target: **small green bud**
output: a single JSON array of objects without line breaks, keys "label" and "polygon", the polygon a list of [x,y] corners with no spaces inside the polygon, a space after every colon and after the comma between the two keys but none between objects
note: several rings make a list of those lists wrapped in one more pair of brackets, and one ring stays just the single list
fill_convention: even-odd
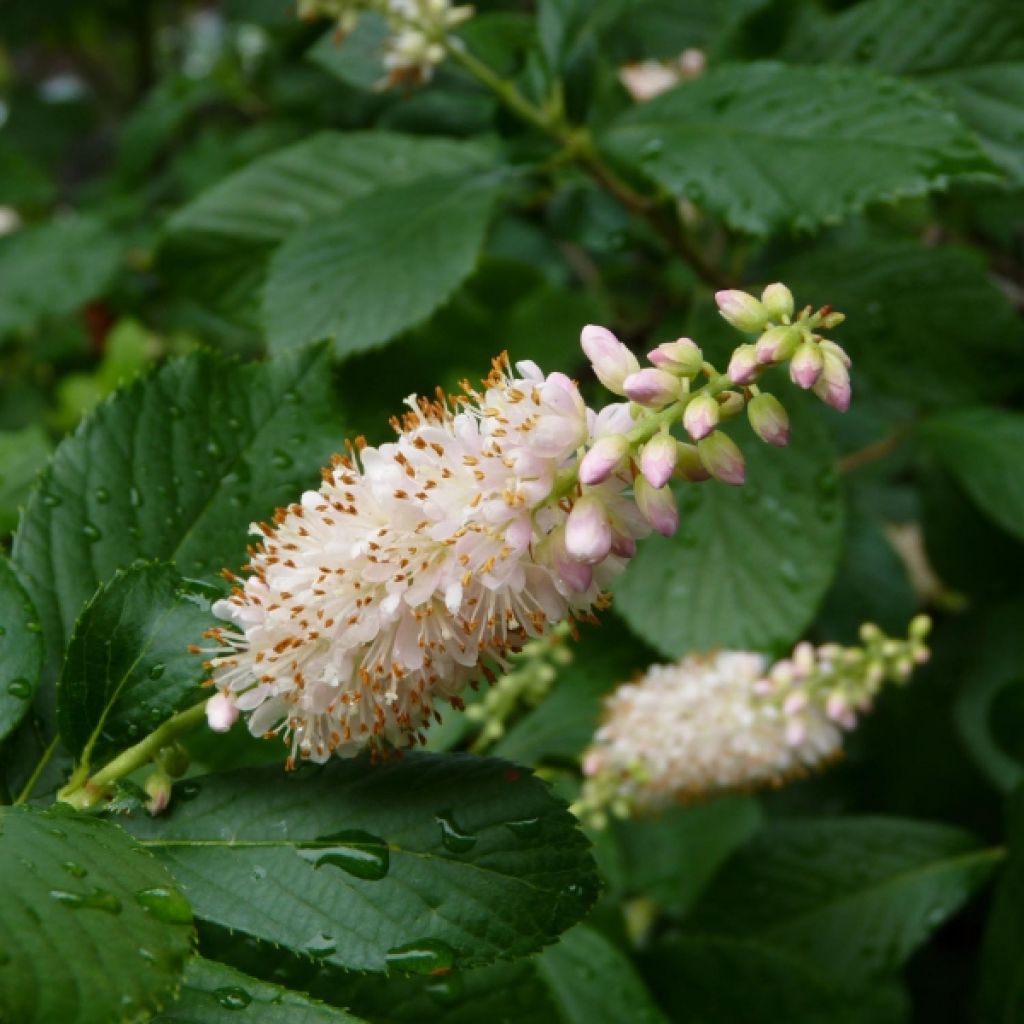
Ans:
[{"label": "small green bud", "polygon": [[772,320],[781,320],[792,316],[794,309],[794,299],[790,289],[780,282],[767,285],[762,294],[761,301]]},{"label": "small green bud", "polygon": [[736,289],[718,291],[715,297],[720,313],[726,321],[739,330],[750,333],[757,333],[763,330],[769,319],[768,311],[763,304],[751,295]]}]

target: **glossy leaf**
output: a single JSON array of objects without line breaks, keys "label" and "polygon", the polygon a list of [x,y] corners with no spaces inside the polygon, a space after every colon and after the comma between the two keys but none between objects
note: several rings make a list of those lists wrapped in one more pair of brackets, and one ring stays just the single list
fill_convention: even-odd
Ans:
[{"label": "glossy leaf", "polygon": [[720,68],[628,111],[610,129],[603,144],[615,157],[642,170],[677,197],[688,199],[724,219],[731,227],[757,235],[785,229],[807,230],[840,220],[873,202],[921,195],[946,186],[952,176],[990,171],[994,168],[956,117],[940,102],[915,86],[854,68],[802,68],[773,63],[758,63]]},{"label": "glossy leaf", "polygon": [[633,630],[661,653],[670,657],[717,648],[760,649],[784,648],[796,640],[810,622],[833,577],[841,548],[843,508],[832,448],[812,409],[798,398],[786,400],[793,424],[793,439],[789,449],[772,449],[755,439],[742,423],[732,432],[747,460],[747,483],[739,488],[715,482],[679,486],[681,528],[673,538],[652,537],[644,541],[629,569],[615,585],[616,608]]},{"label": "glossy leaf", "polygon": [[62,741],[73,754],[87,756],[129,745],[176,713],[204,698],[199,684],[205,676],[202,657],[189,651],[189,646],[202,642],[202,633],[212,625],[209,588],[182,580],[172,565],[150,562],[119,571],[98,592],[85,608],[72,633],[58,685],[58,720]]},{"label": "glossy leaf", "polygon": [[47,679],[55,678],[64,646],[86,601],[114,572],[140,558],[171,560],[185,577],[211,579],[224,566],[238,566],[244,558],[248,525],[299,497],[303,488],[318,484],[320,467],[341,444],[341,429],[330,398],[329,352],[315,347],[272,362],[243,367],[211,354],[197,353],[171,362],[114,395],[62,443],[31,496],[13,547],[13,561],[43,623],[47,655]]},{"label": "glossy leaf", "polygon": [[17,579],[8,559],[0,557],[0,740],[4,739],[20,722],[30,707],[39,679],[42,666],[43,648],[40,626],[34,606]]},{"label": "glossy leaf", "polygon": [[429,973],[527,954],[552,941],[584,914],[594,899],[597,883],[587,843],[567,809],[527,772],[502,761],[456,756],[409,755],[401,761],[374,766],[363,759],[343,761],[297,776],[286,775],[280,766],[191,780],[178,788],[172,811],[161,821],[136,821],[129,827],[166,863],[188,895],[199,918],[331,963],[356,970]]},{"label": "glossy leaf", "polygon": [[803,957],[843,985],[852,988],[894,970],[943,922],[958,910],[989,875],[998,854],[980,847],[972,835],[953,827],[895,818],[845,818],[780,821],[772,824],[729,862],[698,904],[688,923],[693,930],[750,938]]},{"label": "glossy leaf", "polygon": [[4,807],[0,809],[0,1019],[19,1024],[98,1024],[147,1017],[173,995],[193,944],[191,910],[165,867],[116,826],[97,819],[57,811],[39,812],[23,807]]},{"label": "glossy leaf", "polygon": [[280,351],[330,338],[341,356],[379,346],[423,320],[439,307],[474,270],[497,191],[495,180],[437,177],[407,185],[383,186],[336,215],[314,222],[292,234],[271,259],[264,300],[264,318],[271,350]]}]

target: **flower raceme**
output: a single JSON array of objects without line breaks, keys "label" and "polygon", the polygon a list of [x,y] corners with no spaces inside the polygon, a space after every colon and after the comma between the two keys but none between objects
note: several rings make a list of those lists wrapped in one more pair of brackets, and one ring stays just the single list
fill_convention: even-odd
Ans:
[{"label": "flower raceme", "polygon": [[924,616],[912,621],[906,642],[886,638],[873,624],[862,627],[862,647],[798,645],[791,657],[769,666],[762,655],[741,650],[686,657],[676,664],[652,666],[639,681],[621,686],[606,701],[605,718],[583,758],[584,788],[575,810],[600,826],[609,812],[621,816],[656,812],[681,802],[782,783],[841,755],[843,731],[852,729],[886,682],[906,683],[914,666],[928,659],[925,641],[930,624]]},{"label": "flower raceme", "polygon": [[[241,711],[255,735],[280,736],[290,747],[289,761],[353,755],[368,744],[378,751],[419,742],[442,702],[461,708],[461,690],[507,667],[508,657],[561,621],[589,618],[608,601],[604,590],[652,529],[669,536],[678,527],[679,511],[670,480],[743,482],[743,455],[719,424],[766,395],[754,385],[738,391],[706,361],[689,338],[658,346],[647,369],[609,330],[589,325],[580,340],[598,378],[623,400],[596,411],[587,406],[575,382],[561,373],[546,374],[535,364],[498,358],[480,391],[466,384],[457,398],[409,399],[406,414],[393,422],[398,438],[375,448],[357,442],[323,471],[322,486],[253,528],[260,538],[241,579],[227,572],[235,587],[213,610],[229,624],[209,630],[208,669],[219,694],[207,706],[210,727],[224,731]],[[789,431],[782,405],[773,399],[770,408],[750,417],[756,432],[771,443],[784,443]],[[646,372],[664,376],[656,388],[633,387]],[[700,437],[695,447],[672,434],[681,427]],[[702,409],[699,430],[686,414],[693,404]]]}]

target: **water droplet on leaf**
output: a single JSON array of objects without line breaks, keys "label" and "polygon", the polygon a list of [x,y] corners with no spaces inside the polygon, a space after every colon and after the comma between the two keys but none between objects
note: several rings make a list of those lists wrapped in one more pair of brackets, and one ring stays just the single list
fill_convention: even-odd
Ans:
[{"label": "water droplet on leaf", "polygon": [[389,969],[406,973],[436,975],[447,973],[454,966],[455,952],[450,945],[440,940],[428,938],[393,948],[386,953],[385,960]]},{"label": "water droplet on leaf", "polygon": [[59,889],[51,890],[49,894],[51,899],[71,909],[94,909],[113,914],[119,914],[122,908],[120,901],[113,893],[97,888],[95,888],[84,893],[77,893]]},{"label": "water droplet on leaf", "polygon": [[135,895],[136,901],[158,920],[170,924],[189,924],[192,920],[192,914],[190,906],[185,897],[175,889],[163,887],[157,887],[138,891]]},{"label": "water droplet on leaf", "polygon": [[315,868],[330,866],[339,868],[356,877],[367,880],[379,880],[387,874],[390,862],[388,846],[383,839],[360,830],[348,830],[321,837],[314,846],[300,849],[300,855],[313,863]]},{"label": "water droplet on leaf", "polygon": [[213,994],[220,1006],[229,1010],[242,1010],[249,1006],[252,1000],[251,995],[243,989],[233,986],[216,989]]},{"label": "water droplet on leaf", "polygon": [[442,842],[447,849],[455,853],[465,853],[472,849],[477,841],[477,836],[458,827],[451,811],[441,811],[434,817],[440,827]]},{"label": "water droplet on leaf", "polygon": [[25,700],[31,697],[32,693],[32,688],[31,683],[26,679],[22,678],[18,678],[11,681],[7,687],[7,694],[20,700]]}]

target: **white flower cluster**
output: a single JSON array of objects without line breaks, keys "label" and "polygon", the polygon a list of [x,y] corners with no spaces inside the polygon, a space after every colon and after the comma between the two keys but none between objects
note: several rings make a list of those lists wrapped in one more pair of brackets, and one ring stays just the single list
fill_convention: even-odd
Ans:
[{"label": "white flower cluster", "polygon": [[608,810],[621,816],[659,811],[679,802],[785,782],[840,755],[843,731],[854,728],[858,715],[869,710],[875,695],[886,680],[902,682],[908,679],[914,665],[928,659],[924,641],[929,623],[924,618],[913,621],[908,641],[888,640],[873,626],[863,627],[864,648],[799,644],[792,656],[769,667],[763,656],[750,652],[722,652],[704,656],[690,656],[675,664],[652,666],[639,681],[621,686],[607,699],[605,719],[583,759],[584,789],[575,810],[600,824]]},{"label": "white flower cluster", "polygon": [[390,30],[383,54],[383,61],[388,75],[380,85],[385,86],[403,83],[421,84],[429,80],[435,67],[446,58],[446,45],[451,45],[450,31],[473,15],[472,6],[453,6],[450,0],[299,0],[299,17],[306,18],[328,16],[336,19],[339,36],[343,37],[354,29],[362,12],[374,12],[385,18]]},{"label": "white flower cluster", "polygon": [[[459,706],[462,687],[487,673],[486,660],[504,668],[506,656],[569,615],[584,616],[603,603],[602,587],[623,565],[648,527],[629,496],[630,476],[622,470],[587,491],[588,500],[558,495],[562,473],[568,471],[574,496],[576,452],[593,436],[632,422],[627,404],[610,405],[598,415],[586,407],[574,382],[559,372],[545,376],[534,363],[519,363],[515,374],[499,359],[482,392],[468,388],[458,399],[416,400],[397,426],[398,440],[376,448],[355,446],[323,473],[323,486],[277,514],[274,525],[258,524],[263,543],[252,552],[247,577],[214,611],[237,627],[211,630],[217,646],[208,665],[221,695],[209,703],[213,728],[231,727],[230,704],[247,713],[253,734],[283,734],[295,755],[323,762],[332,752],[351,756],[370,741],[399,746],[414,742],[434,715],[437,699]],[[596,543],[574,522],[584,501],[601,509],[601,539]],[[569,552],[569,532],[587,542],[583,556]]]}]

